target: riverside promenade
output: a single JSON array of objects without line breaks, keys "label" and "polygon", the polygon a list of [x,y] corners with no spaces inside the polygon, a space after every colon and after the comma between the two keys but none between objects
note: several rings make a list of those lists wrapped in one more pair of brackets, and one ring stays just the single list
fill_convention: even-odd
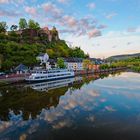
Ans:
[{"label": "riverside promenade", "polygon": [[75,71],[75,76],[84,75],[96,73],[108,73],[117,71],[121,70],[125,70],[128,68],[126,67],[117,67],[119,68],[114,68],[104,69],[90,70],[85,70]]},{"label": "riverside promenade", "polygon": [[[1,76],[0,77],[0,86],[11,84],[14,84],[20,82],[24,82],[24,79],[31,74],[28,73],[26,74],[12,74]],[[103,73],[109,73],[121,70],[125,70],[128,68],[124,67],[119,67],[121,68],[117,68],[102,70],[98,69],[100,70],[87,70],[89,71],[85,70],[75,71],[75,76],[79,76],[92,74]]]},{"label": "riverside promenade", "polygon": [[13,84],[19,82],[23,82],[25,78],[26,77],[30,74],[10,74],[8,75],[0,76],[0,86],[6,85],[9,84]]}]

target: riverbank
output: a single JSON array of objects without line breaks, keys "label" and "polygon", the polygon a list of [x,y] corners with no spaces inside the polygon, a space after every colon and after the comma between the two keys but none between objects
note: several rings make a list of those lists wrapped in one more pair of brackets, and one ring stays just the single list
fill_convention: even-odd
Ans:
[{"label": "riverbank", "polygon": [[[13,75],[4,76],[0,77],[0,86],[5,86],[6,85],[13,84],[21,82],[24,82],[25,77],[26,77],[30,74],[11,74]],[[128,68],[124,67],[119,67],[121,68],[116,68],[101,70],[96,70],[92,71],[94,70],[90,70],[86,71],[88,70],[75,71],[75,76],[80,76],[85,75],[92,74],[96,73],[94,74],[101,73],[110,73],[115,72],[121,70],[125,70]]]},{"label": "riverbank", "polygon": [[120,70],[125,70],[128,68],[126,67],[120,67],[116,68],[103,69],[93,70],[95,71],[91,70],[87,70],[75,71],[75,76],[86,75],[87,74],[100,73],[113,72]]},{"label": "riverbank", "polygon": [[1,76],[0,79],[0,86],[3,86],[16,83],[20,82],[24,82],[25,77],[30,74],[11,74],[9,75]]}]

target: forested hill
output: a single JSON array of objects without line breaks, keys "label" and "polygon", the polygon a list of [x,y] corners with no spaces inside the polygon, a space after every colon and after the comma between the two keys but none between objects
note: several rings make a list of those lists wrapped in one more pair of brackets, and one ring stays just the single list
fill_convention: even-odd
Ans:
[{"label": "forested hill", "polygon": [[59,38],[59,34],[56,28],[54,26],[50,31],[46,26],[45,28],[41,28],[39,24],[33,20],[29,20],[27,24],[26,19],[20,19],[19,24],[20,25],[13,25],[10,27],[10,31],[7,31],[7,24],[4,22],[0,22],[0,67],[2,70],[6,70],[16,66],[22,63],[28,66],[32,66],[36,64],[37,63],[36,58],[36,57],[39,53],[43,53],[47,52],[49,54],[50,58],[67,57],[78,57],[83,58],[87,57],[83,50],[82,50],[78,47],[69,48],[65,41]]},{"label": "forested hill", "polygon": [[131,58],[140,57],[140,53],[135,53],[137,54],[132,54],[118,55],[109,57],[105,60],[110,60],[114,61],[125,60]]}]

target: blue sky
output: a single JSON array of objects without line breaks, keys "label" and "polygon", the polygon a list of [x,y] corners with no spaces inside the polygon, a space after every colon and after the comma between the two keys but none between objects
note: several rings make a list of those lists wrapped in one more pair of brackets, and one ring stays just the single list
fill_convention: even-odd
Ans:
[{"label": "blue sky", "polygon": [[33,19],[39,22],[42,27],[48,26],[50,28],[55,25],[60,33],[60,38],[66,40],[69,45],[74,46],[79,46],[87,53],[89,53],[91,57],[102,57],[100,58],[107,57],[113,55],[120,54],[135,53],[140,52],[140,15],[139,17],[140,9],[140,0],[0,0],[0,21],[6,21],[9,26],[13,24],[18,24],[19,17],[24,17],[28,20],[29,19]]}]

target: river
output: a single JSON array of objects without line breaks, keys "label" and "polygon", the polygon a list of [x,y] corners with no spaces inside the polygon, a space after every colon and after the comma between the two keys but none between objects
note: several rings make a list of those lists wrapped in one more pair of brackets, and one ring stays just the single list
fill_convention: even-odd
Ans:
[{"label": "river", "polygon": [[0,87],[0,140],[69,140],[139,140],[140,138],[140,74],[129,72],[119,72],[119,73],[96,75],[90,75],[82,77],[77,77],[73,78],[41,83],[31,84],[19,84],[8,86]]}]

